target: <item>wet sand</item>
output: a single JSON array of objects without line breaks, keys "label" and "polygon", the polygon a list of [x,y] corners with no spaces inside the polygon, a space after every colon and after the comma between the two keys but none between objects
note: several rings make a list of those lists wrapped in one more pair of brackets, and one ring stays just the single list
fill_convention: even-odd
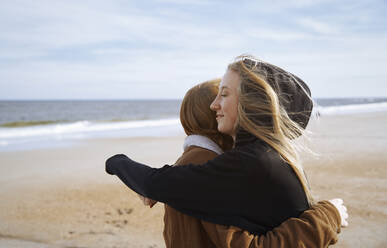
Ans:
[{"label": "wet sand", "polygon": [[[137,160],[158,167],[167,163],[172,164],[181,153],[184,136],[164,138],[89,139],[70,147],[0,153],[0,247],[160,247],[164,247],[162,235],[163,219],[163,205],[158,203],[152,210],[143,206],[134,193],[123,185],[117,178],[106,174],[104,170],[104,163],[107,158],[117,153],[124,153]],[[319,156],[304,155],[304,164],[314,192],[318,199],[343,198],[350,214],[349,227],[342,230],[337,247],[385,247],[387,243],[386,233],[387,229],[387,145],[387,113],[372,113],[343,116],[322,116],[319,120],[312,123],[309,128],[314,133],[311,137],[311,147]]]}]

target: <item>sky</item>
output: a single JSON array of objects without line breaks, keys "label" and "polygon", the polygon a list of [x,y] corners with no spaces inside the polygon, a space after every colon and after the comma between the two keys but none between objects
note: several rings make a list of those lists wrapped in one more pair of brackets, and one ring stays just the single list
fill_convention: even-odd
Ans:
[{"label": "sky", "polygon": [[201,82],[223,76],[227,66],[236,56],[247,53],[281,67],[303,79],[310,86],[313,97],[387,97],[387,0],[354,1],[340,0],[271,0],[253,1],[167,0],[134,1],[122,0],[68,0],[64,1],[50,0],[5,0],[0,2],[0,100],[55,99],[181,99],[189,88]]}]

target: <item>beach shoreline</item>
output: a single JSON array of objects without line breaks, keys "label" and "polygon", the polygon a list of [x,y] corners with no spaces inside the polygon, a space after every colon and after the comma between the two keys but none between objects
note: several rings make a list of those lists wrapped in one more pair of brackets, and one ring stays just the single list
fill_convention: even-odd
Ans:
[{"label": "beach shoreline", "polygon": [[[45,148],[23,151],[10,151],[0,152],[0,198],[0,247],[146,247],[164,247],[162,234],[163,220],[163,205],[159,203],[153,209],[145,208],[135,194],[121,183],[118,178],[105,173],[104,162],[110,156],[119,153],[123,153],[139,161],[157,167],[174,163],[182,152],[183,135],[169,137],[99,138],[92,138],[78,141],[70,146]],[[386,112],[330,116],[323,116],[317,121],[313,121],[308,128],[312,131],[310,144],[313,151],[317,152],[319,156],[304,155],[304,165],[314,193],[318,199],[343,198],[350,216],[348,228],[342,229],[337,247],[383,247],[387,242],[385,235],[387,228],[387,156],[385,152],[387,145],[387,135],[384,130],[387,119]]]}]

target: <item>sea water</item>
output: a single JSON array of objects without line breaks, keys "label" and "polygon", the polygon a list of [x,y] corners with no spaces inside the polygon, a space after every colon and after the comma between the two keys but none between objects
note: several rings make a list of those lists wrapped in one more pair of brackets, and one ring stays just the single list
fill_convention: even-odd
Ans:
[{"label": "sea water", "polygon": [[[68,145],[80,139],[99,137],[144,137],[148,136],[157,137],[165,137],[185,134],[179,122],[179,113],[181,100],[89,100],[85,101],[62,100],[58,101],[0,101],[0,151],[33,149],[43,147],[54,147],[60,145]],[[316,104],[314,111],[320,115],[338,115],[382,111],[387,111],[387,98],[324,98],[315,100]]]}]

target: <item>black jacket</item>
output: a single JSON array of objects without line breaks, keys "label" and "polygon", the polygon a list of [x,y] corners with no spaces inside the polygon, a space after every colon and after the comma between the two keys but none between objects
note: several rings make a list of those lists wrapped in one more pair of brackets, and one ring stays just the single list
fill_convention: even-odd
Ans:
[{"label": "black jacket", "polygon": [[263,234],[277,226],[290,217],[297,217],[300,213],[309,208],[306,196],[301,184],[296,175],[289,165],[281,159],[278,153],[263,142],[248,135],[242,139],[237,140],[236,147],[231,150],[200,166],[195,165],[175,166],[166,165],[161,168],[152,168],[148,166],[134,161],[122,154],[115,155],[106,161],[106,172],[113,175],[117,175],[126,185],[139,194],[154,200],[165,203],[183,213],[201,219],[218,224],[236,226],[255,234]]}]

